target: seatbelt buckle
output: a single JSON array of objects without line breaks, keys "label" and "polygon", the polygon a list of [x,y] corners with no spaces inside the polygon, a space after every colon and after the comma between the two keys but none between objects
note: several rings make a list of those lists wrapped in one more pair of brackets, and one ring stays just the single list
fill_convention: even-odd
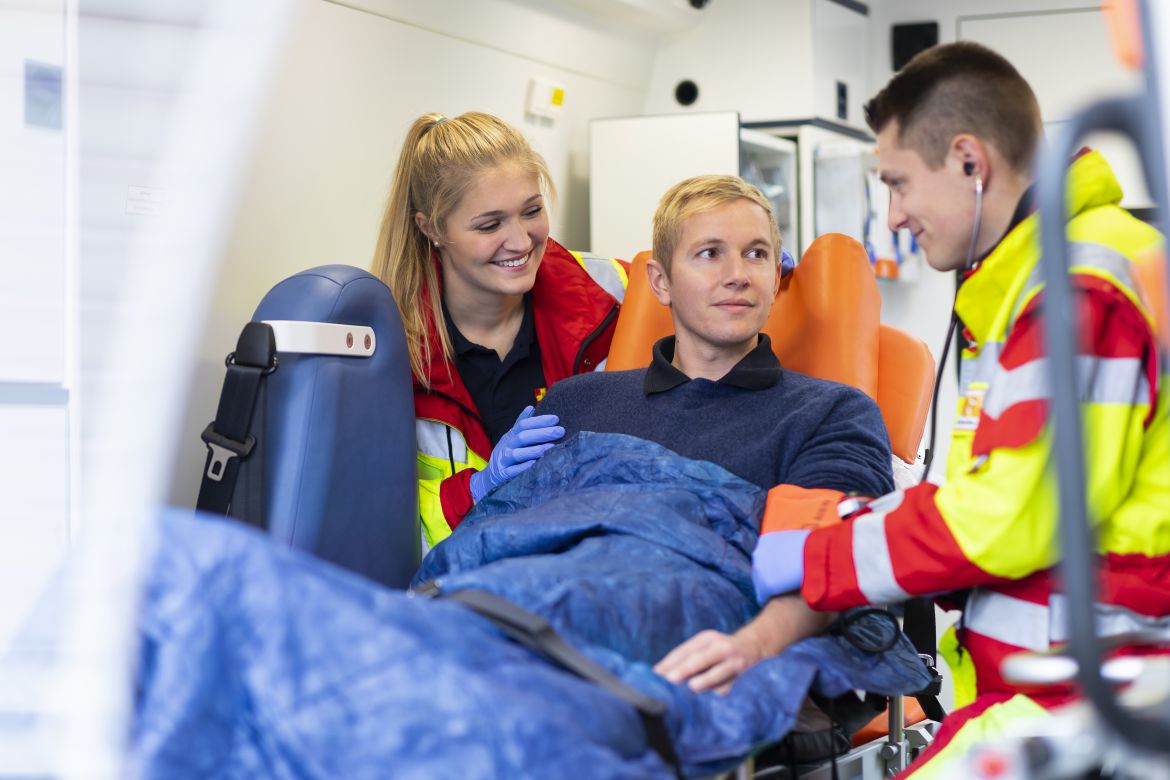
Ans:
[{"label": "seatbelt buckle", "polygon": [[214,421],[204,429],[200,436],[201,440],[206,444],[210,453],[210,457],[205,474],[206,478],[216,482],[222,481],[229,461],[233,458],[247,459],[255,445],[255,436],[248,435],[242,443],[214,431]]}]

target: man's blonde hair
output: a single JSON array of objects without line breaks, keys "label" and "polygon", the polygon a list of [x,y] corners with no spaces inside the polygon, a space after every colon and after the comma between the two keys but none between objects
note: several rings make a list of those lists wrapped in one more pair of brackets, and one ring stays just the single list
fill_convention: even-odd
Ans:
[{"label": "man's blonde hair", "polygon": [[770,225],[775,261],[779,264],[781,249],[781,238],[771,202],[762,193],[759,189],[737,176],[723,175],[704,175],[690,178],[678,183],[666,192],[660,201],[653,218],[653,259],[658,262],[669,279],[671,259],[682,232],[683,224],[694,215],[739,199],[746,199],[760,206],[767,214]]}]

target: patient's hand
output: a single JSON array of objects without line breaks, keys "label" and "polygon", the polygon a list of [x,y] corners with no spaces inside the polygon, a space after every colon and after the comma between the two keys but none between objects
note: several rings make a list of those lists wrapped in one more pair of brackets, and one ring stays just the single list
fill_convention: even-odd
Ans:
[{"label": "patient's hand", "polygon": [[752,622],[730,635],[711,630],[701,632],[672,650],[654,668],[655,672],[675,683],[687,681],[692,690],[701,691],[713,689],[720,693],[726,693],[739,675],[759,661],[777,654],[792,643],[824,631],[835,617],[835,613],[820,613],[811,609],[798,594],[792,594],[771,599]]}]

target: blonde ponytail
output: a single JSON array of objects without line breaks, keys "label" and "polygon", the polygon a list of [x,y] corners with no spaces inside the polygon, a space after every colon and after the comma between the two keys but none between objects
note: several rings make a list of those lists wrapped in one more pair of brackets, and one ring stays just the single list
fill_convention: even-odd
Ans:
[{"label": "blonde ponytail", "polygon": [[[450,355],[452,350],[443,320],[436,267],[431,261],[429,241],[415,223],[414,215],[418,209],[412,208],[411,185],[417,165],[419,140],[443,118],[441,114],[427,114],[416,120],[408,132],[399,157],[381,225],[371,268],[371,272],[388,285],[398,306],[403,322],[412,372],[424,385],[428,384],[426,370],[431,361],[431,345],[427,337],[430,322],[436,323],[443,355]],[[429,291],[429,307],[424,308],[423,290]]]}]

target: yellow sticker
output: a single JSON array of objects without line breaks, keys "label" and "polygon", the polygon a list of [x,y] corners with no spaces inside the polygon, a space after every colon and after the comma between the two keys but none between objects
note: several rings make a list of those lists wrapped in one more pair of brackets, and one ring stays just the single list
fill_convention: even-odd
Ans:
[{"label": "yellow sticker", "polygon": [[543,400],[547,392],[547,388],[545,387],[535,388],[535,398],[537,403]]},{"label": "yellow sticker", "polygon": [[975,430],[978,424],[984,401],[989,385],[985,382],[971,382],[966,389],[954,427],[955,430]]}]

